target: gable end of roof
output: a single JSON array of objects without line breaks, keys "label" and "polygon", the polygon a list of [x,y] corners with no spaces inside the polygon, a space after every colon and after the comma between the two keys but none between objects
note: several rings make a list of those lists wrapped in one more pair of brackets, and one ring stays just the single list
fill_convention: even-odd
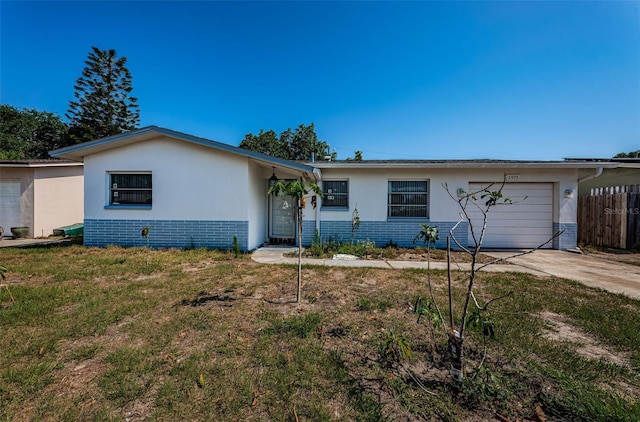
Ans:
[{"label": "gable end of roof", "polygon": [[87,142],[50,151],[51,157],[58,157],[78,161],[82,161],[85,156],[97,151],[101,151],[109,149],[116,148],[124,142],[138,138],[142,141],[149,139],[153,134],[163,135],[168,137],[214,149],[231,153],[267,163],[273,165],[281,166],[305,172],[313,172],[314,167],[309,165],[295,162],[271,156],[200,137],[179,132],[156,126],[148,126],[139,129]]}]

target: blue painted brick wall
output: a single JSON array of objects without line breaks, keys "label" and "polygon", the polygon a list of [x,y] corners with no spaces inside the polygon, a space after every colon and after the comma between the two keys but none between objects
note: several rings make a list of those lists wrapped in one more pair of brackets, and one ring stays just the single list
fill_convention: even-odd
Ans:
[{"label": "blue painted brick wall", "polygon": [[578,228],[577,223],[557,223],[553,222],[553,230],[554,234],[564,230],[564,232],[553,240],[553,248],[563,250],[569,249],[573,249],[577,247],[577,234]]},{"label": "blue painted brick wall", "polygon": [[219,221],[197,220],[110,220],[84,219],[84,243],[88,246],[103,246],[114,245],[130,247],[147,245],[147,240],[140,234],[143,227],[153,226],[149,233],[149,246],[153,248],[194,248],[229,249],[233,248],[233,236],[237,236],[240,247],[245,252],[248,248],[248,221]]},{"label": "blue painted brick wall", "polygon": [[[360,227],[355,236],[355,240],[368,240],[376,242],[376,246],[383,247],[392,241],[401,247],[408,247],[423,246],[422,243],[413,244],[413,240],[421,229],[420,221],[361,221]],[[351,221],[321,221],[320,226],[321,238],[325,241],[329,240],[349,242],[351,238]],[[455,222],[426,222],[432,226],[437,226],[439,231],[439,239],[435,247],[442,248],[446,247],[446,238],[449,234],[449,230],[455,225]],[[458,240],[463,246],[467,246],[468,230],[468,223],[462,223],[456,229],[454,234]],[[452,240],[452,248],[457,249]],[[309,239],[313,239],[313,235]]]},{"label": "blue painted brick wall", "polygon": [[316,222],[315,220],[303,220],[303,246],[310,246],[315,238]]}]

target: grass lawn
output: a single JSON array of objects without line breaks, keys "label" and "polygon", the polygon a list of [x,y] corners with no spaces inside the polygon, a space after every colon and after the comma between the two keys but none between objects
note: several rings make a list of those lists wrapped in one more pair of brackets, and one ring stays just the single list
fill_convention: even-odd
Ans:
[{"label": "grass lawn", "polygon": [[[495,325],[495,338],[484,338],[480,329],[467,331],[467,379],[461,386],[450,382],[444,333],[425,315],[419,321],[412,308],[418,297],[429,298],[424,271],[325,267],[303,268],[303,303],[289,303],[295,296],[296,266],[259,265],[248,257],[203,250],[98,249],[75,246],[47,249],[0,249],[0,263],[8,268],[7,276],[15,304],[3,287],[0,292],[0,420],[130,421],[227,420],[329,421],[430,420],[575,420],[640,421],[640,301],[589,288],[567,280],[535,277],[525,274],[482,274],[476,296],[485,300],[513,291],[513,295],[493,303],[489,317]],[[446,272],[434,272],[435,292],[442,310],[446,310]],[[464,275],[456,272],[455,293],[458,304],[464,293]]]}]

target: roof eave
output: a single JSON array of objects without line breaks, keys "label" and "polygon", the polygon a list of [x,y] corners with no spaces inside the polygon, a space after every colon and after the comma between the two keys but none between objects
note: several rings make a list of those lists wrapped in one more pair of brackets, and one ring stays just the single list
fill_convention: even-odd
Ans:
[{"label": "roof eave", "polygon": [[24,161],[26,162],[6,163],[0,163],[0,167],[7,168],[30,168],[53,167],[66,167],[83,166],[82,162],[73,161],[61,162],[34,162]]},{"label": "roof eave", "polygon": [[313,163],[315,167],[322,169],[369,169],[373,168],[380,169],[423,169],[427,168],[432,169],[463,168],[563,168],[567,169],[594,168],[602,167],[607,168],[615,168],[621,163],[603,162],[528,162],[524,161],[520,162],[461,162],[453,160],[451,161],[439,162],[435,163],[425,162],[420,163],[412,162],[403,163],[399,162],[390,163],[370,162],[319,162]]},{"label": "roof eave", "polygon": [[[140,142],[149,139],[151,135],[158,134],[192,143],[242,156],[269,164],[304,172],[312,173],[315,167],[304,164],[278,158],[207,139],[155,126],[149,126],[137,130],[120,134],[51,151],[50,155],[54,157],[59,157],[69,159],[76,161],[83,161],[85,156],[124,145]],[[107,146],[111,144],[111,148]]]}]

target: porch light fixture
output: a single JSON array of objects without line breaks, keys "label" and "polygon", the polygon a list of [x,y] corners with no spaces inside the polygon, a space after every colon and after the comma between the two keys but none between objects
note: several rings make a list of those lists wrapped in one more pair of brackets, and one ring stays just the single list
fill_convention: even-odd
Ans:
[{"label": "porch light fixture", "polygon": [[573,198],[574,196],[574,191],[571,189],[566,189],[564,193],[564,197],[567,198]]},{"label": "porch light fixture", "polygon": [[269,185],[272,186],[279,180],[275,174],[275,167],[271,167],[273,168],[273,173],[271,177],[269,179]]}]

